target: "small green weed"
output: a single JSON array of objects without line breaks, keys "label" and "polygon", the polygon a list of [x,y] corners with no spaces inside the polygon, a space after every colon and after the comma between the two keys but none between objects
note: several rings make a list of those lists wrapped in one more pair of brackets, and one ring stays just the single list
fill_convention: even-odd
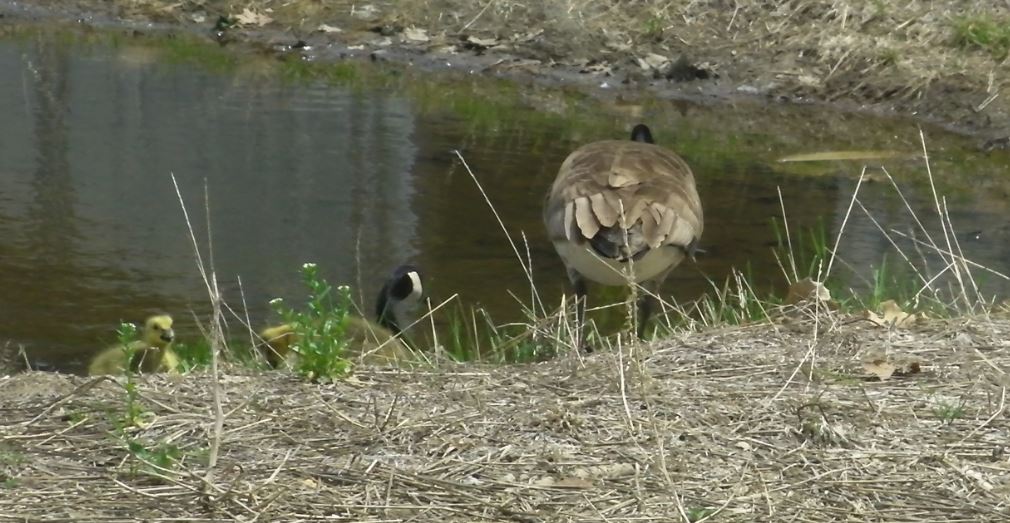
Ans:
[{"label": "small green weed", "polygon": [[658,41],[662,39],[664,32],[664,20],[658,16],[651,16],[645,21],[643,29],[643,35],[648,39],[654,40]]},{"label": "small green weed", "polygon": [[76,411],[72,411],[64,416],[65,421],[70,425],[74,425],[86,421],[90,416],[86,412]]},{"label": "small green weed", "polygon": [[898,63],[901,57],[900,53],[897,49],[889,48],[883,48],[879,50],[877,55],[879,60],[886,65],[894,65]]},{"label": "small green weed", "polygon": [[132,474],[145,473],[162,474],[164,470],[173,470],[183,457],[183,453],[176,445],[160,442],[150,447],[137,439],[123,439],[129,453],[136,461],[130,465]]},{"label": "small green weed", "polygon": [[989,53],[995,60],[1004,60],[1010,52],[1010,23],[979,17],[962,17],[955,19],[953,30],[954,37],[953,41],[956,46],[969,49],[978,49]]},{"label": "small green weed", "polygon": [[962,418],[965,412],[963,404],[956,404],[952,402],[945,401],[941,401],[934,406],[932,410],[933,414],[945,424],[951,425],[955,421]]},{"label": "small green weed", "polygon": [[299,354],[295,370],[309,379],[328,381],[344,377],[351,371],[351,363],[345,356],[349,344],[346,328],[352,305],[350,288],[346,286],[331,287],[320,275],[316,263],[307,263],[302,266],[302,279],[309,291],[305,312],[289,308],[280,298],[272,300],[271,304],[284,321],[292,326],[295,338],[291,348]]},{"label": "small green weed", "polygon": [[693,523],[709,517],[715,514],[716,510],[715,509],[700,507],[690,507],[692,508],[687,508],[686,513],[688,520]]},{"label": "small green weed", "polygon": [[26,460],[25,456],[20,452],[13,449],[5,444],[0,444],[0,465],[7,467],[15,466],[24,463]]}]

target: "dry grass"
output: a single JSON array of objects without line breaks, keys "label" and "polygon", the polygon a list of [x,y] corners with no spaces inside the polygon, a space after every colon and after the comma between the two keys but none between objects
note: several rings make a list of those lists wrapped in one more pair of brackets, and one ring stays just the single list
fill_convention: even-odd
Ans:
[{"label": "dry grass", "polygon": [[[714,514],[713,521],[1005,521],[1010,510],[1010,458],[1004,450],[1010,425],[1005,409],[1010,323],[1002,320],[930,322],[905,330],[886,330],[864,321],[825,318],[696,333],[649,347],[519,367],[462,367],[421,372],[361,369],[353,381],[323,386],[306,384],[282,372],[248,376],[233,368],[220,381],[225,420],[215,476],[206,484],[206,450],[215,417],[208,406],[214,383],[208,374],[142,378],[140,393],[151,416],[143,428],[128,429],[124,437],[154,449],[174,444],[180,460],[165,469],[140,463],[107,420],[121,406],[122,390],[114,381],[29,372],[0,380],[4,422],[0,429],[0,471],[6,480],[0,500],[0,519],[63,520],[305,520],[325,518],[344,521],[674,521]],[[922,373],[881,382],[864,374],[862,359],[883,353],[921,359]]]}]

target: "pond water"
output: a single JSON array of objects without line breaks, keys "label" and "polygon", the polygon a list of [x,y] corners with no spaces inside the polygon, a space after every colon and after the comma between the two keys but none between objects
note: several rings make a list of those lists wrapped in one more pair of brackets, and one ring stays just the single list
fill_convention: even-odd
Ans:
[{"label": "pond water", "polygon": [[[777,242],[770,220],[780,215],[779,189],[793,230],[813,226],[820,218],[830,239],[840,230],[861,168],[861,162],[777,163],[776,159],[790,154],[835,149],[881,149],[911,153],[881,162],[893,174],[931,231],[937,223],[915,123],[827,112],[822,108],[792,108],[749,104],[709,106],[667,101],[589,100],[536,86],[502,87],[504,102],[486,96],[489,80],[434,78],[412,72],[399,82],[355,83],[290,80],[272,59],[250,56],[222,69],[164,50],[159,43],[124,37],[88,37],[48,31],[20,31],[0,38],[0,284],[0,339],[24,345],[35,365],[77,372],[95,350],[109,343],[119,320],[137,321],[155,309],[173,312],[182,339],[199,335],[191,313],[206,314],[206,292],[195,265],[191,242],[170,174],[176,177],[202,248],[206,249],[207,223],[203,200],[206,183],[215,269],[229,304],[259,327],[270,319],[269,299],[279,296],[296,303],[304,294],[298,271],[302,262],[318,262],[329,282],[350,284],[367,311],[386,272],[408,260],[423,267],[435,302],[457,292],[464,307],[482,306],[500,323],[521,319],[519,300],[528,300],[529,285],[506,237],[454,150],[462,154],[525,256],[524,234],[538,291],[548,304],[557,304],[565,285],[562,266],[544,234],[540,216],[544,194],[566,154],[585,141],[624,136],[635,122],[650,123],[660,143],[680,152],[694,168],[705,209],[704,257],[673,272],[664,291],[680,301],[693,299],[725,279],[732,267],[747,268],[759,285],[777,285],[784,279],[770,248]],[[945,194],[964,253],[979,263],[1008,273],[1008,182],[1005,157],[974,154],[968,141],[927,127],[926,137],[938,190]],[[890,244],[858,207],[846,224],[839,275],[859,287]],[[860,189],[860,201],[883,227],[910,231],[915,222],[888,183],[868,182]],[[985,277],[988,292],[1004,293],[1005,280]]]}]

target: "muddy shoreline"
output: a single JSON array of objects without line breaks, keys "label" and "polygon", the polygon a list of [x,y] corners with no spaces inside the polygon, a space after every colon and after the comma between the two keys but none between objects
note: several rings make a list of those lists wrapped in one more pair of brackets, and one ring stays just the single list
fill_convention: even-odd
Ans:
[{"label": "muddy shoreline", "polygon": [[[496,77],[578,91],[600,99],[633,99],[645,97],[673,101],[758,104],[779,103],[815,105],[830,110],[907,118],[973,137],[983,151],[1004,148],[1010,140],[1010,107],[999,95],[999,64],[972,77],[959,71],[946,72],[939,68],[919,90],[912,87],[923,73],[900,67],[885,73],[858,75],[840,83],[839,76],[856,74],[841,67],[845,60],[838,60],[819,81],[815,65],[797,63],[793,71],[782,69],[784,49],[743,40],[702,50],[689,47],[661,54],[650,51],[652,44],[615,51],[612,42],[598,49],[591,46],[572,51],[573,43],[550,39],[551,28],[531,28],[526,37],[497,37],[475,27],[470,31],[452,31],[411,15],[409,1],[404,8],[377,9],[367,15],[306,17],[295,23],[270,7],[270,1],[259,1],[237,14],[217,2],[143,3],[103,2],[80,0],[71,4],[46,0],[29,4],[0,0],[3,23],[70,24],[109,30],[126,30],[138,35],[167,36],[181,31],[229,46],[241,46],[272,55],[296,55],[305,60],[326,63],[347,60],[380,61],[406,65],[422,70]],[[974,50],[938,49],[933,56],[927,51],[918,60],[962,59],[962,67],[984,67],[987,59]],[[499,29],[501,35],[520,29],[506,25]]]}]

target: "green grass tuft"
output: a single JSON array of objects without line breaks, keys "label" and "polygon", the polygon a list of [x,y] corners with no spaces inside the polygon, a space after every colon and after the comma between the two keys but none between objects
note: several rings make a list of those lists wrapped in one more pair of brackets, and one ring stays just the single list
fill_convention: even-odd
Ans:
[{"label": "green grass tuft", "polygon": [[997,60],[1004,60],[1010,52],[1010,23],[1004,20],[996,21],[988,18],[976,17],[962,17],[954,20],[954,44],[959,47],[969,49],[978,49],[989,53]]}]

